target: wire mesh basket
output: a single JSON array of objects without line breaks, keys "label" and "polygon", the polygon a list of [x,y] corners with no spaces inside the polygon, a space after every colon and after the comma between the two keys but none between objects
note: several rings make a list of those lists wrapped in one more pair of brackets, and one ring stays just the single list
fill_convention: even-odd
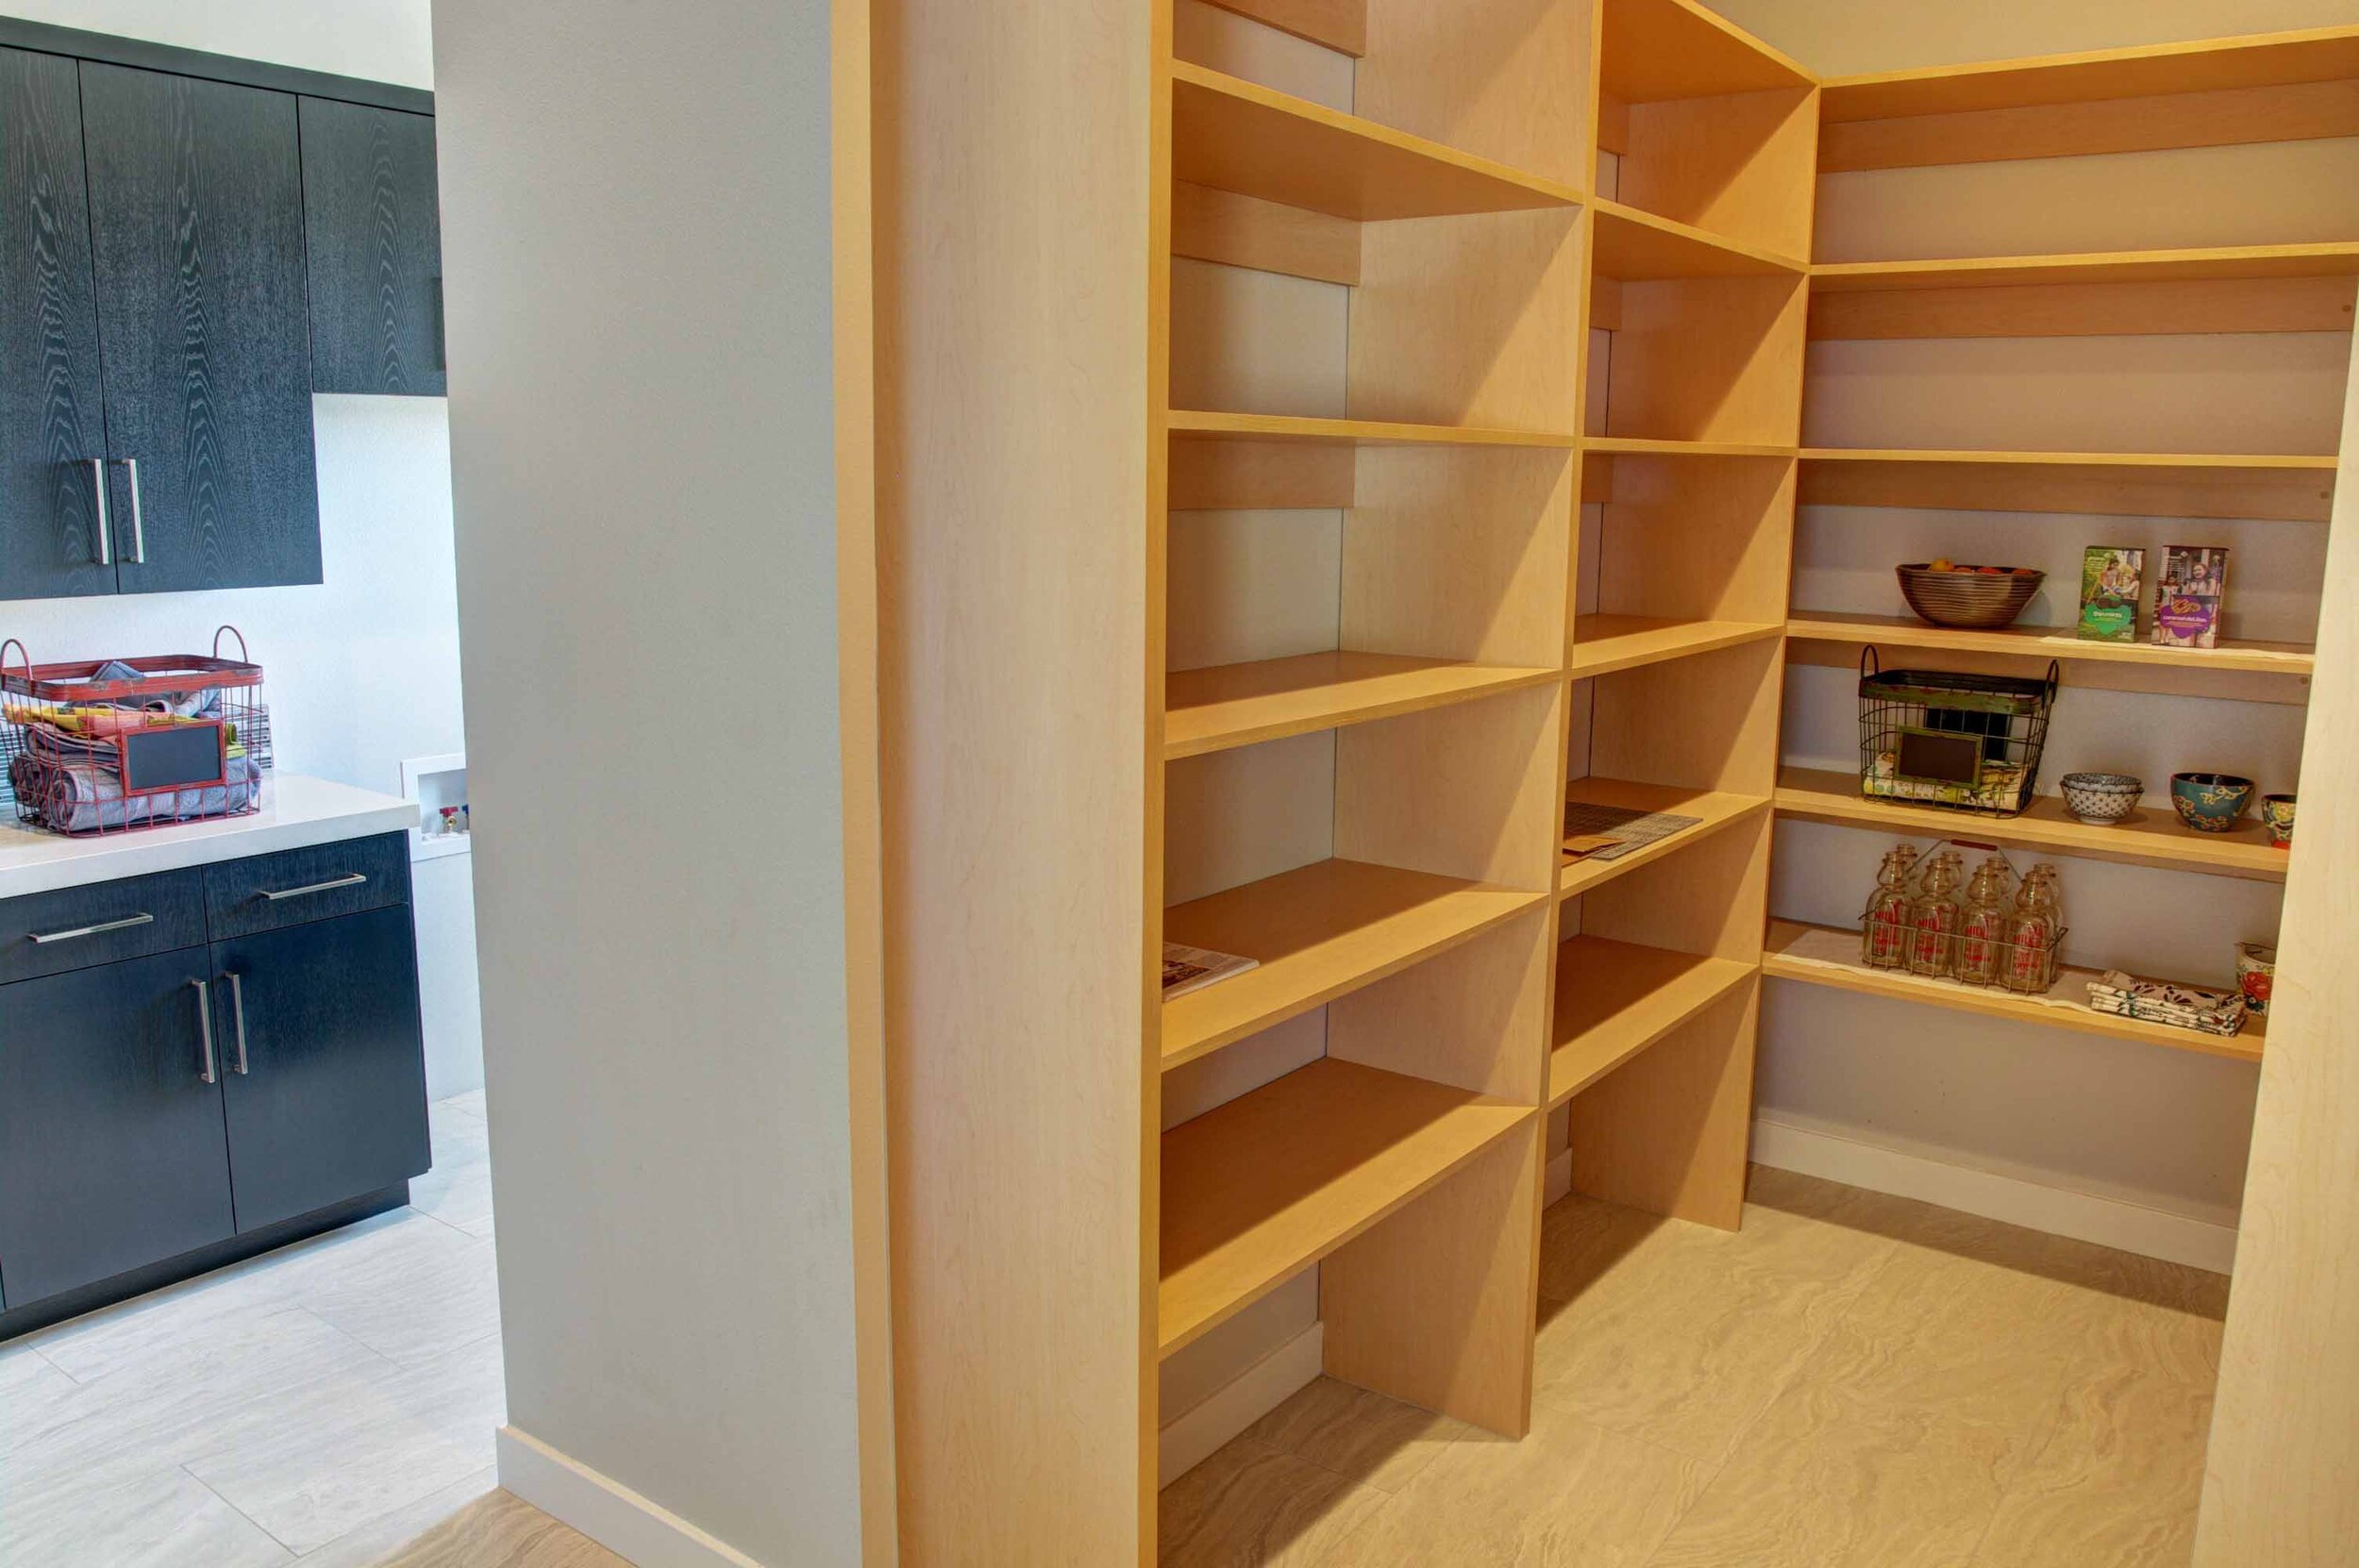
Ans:
[{"label": "wire mesh basket", "polygon": [[2051,990],[2061,970],[2061,953],[2066,930],[2058,926],[2042,942],[2022,942],[1962,929],[1944,930],[1896,921],[1872,899],[1861,916],[1862,962],[1867,967],[1896,970],[1966,985],[2040,994]]},{"label": "wire mesh basket", "polygon": [[[243,635],[227,626],[217,630],[211,654],[34,665],[22,641],[0,642],[0,764],[6,764],[2,806],[29,826],[72,837],[120,832],[257,811],[273,760],[262,667],[250,661]],[[224,636],[237,639],[238,659],[222,657]]]},{"label": "wire mesh basket", "polygon": [[2045,679],[1910,670],[1882,671],[1876,648],[1863,651],[1859,688],[1863,794],[1989,816],[2018,816],[2033,799],[2052,707],[2060,678],[2060,665],[2051,660]]}]

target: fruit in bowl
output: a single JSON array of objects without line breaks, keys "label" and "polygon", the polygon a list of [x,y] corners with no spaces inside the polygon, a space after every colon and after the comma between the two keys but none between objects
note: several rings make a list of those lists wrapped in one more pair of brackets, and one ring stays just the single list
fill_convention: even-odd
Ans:
[{"label": "fruit in bowl", "polygon": [[1942,558],[1927,563],[1904,564],[1895,568],[1902,594],[1911,609],[1921,618],[1933,625],[1963,629],[1999,629],[2016,621],[2046,578],[2044,572],[2032,568],[1965,564]]}]

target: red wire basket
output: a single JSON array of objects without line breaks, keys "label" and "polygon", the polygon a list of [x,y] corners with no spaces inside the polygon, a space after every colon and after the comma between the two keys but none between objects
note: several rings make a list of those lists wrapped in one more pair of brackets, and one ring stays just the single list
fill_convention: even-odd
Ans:
[{"label": "red wire basket", "polygon": [[[216,630],[212,654],[34,665],[22,641],[0,642],[0,764],[5,764],[5,804],[28,826],[73,836],[121,832],[258,811],[272,761],[268,709],[262,696],[263,669],[250,661],[243,634],[227,626]],[[221,656],[224,636],[237,638],[238,659]]]}]

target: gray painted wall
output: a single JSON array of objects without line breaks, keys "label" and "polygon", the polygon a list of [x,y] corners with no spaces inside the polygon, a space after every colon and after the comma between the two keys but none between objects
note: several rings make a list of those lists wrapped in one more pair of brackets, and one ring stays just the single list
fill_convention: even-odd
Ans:
[{"label": "gray painted wall", "polygon": [[859,1553],[833,536],[827,7],[818,0],[505,0],[434,3],[460,599],[474,804],[501,828],[477,844],[477,879],[510,1425],[760,1560],[783,1565],[854,1563]]}]

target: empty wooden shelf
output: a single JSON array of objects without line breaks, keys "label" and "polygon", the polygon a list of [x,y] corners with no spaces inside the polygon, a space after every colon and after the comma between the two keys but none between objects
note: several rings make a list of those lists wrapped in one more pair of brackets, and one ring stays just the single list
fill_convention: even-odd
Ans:
[{"label": "empty wooden shelf", "polygon": [[2148,801],[2162,799],[2163,805],[2141,805],[2127,821],[2116,826],[2095,826],[2074,819],[2058,797],[2041,794],[2020,817],[1998,818],[1862,796],[1854,774],[1788,767],[1780,772],[1775,804],[1781,816],[1881,829],[1902,837],[1961,837],[2099,859],[2266,881],[2283,881],[2289,854],[2270,846],[2264,826],[2250,821],[2227,833],[2199,832],[2181,824],[2167,803],[2167,779],[2149,780]]},{"label": "empty wooden shelf", "polygon": [[1805,262],[1617,203],[1600,199],[1591,203],[1595,215],[1591,261],[1597,275],[1628,282],[1698,277],[1800,275],[1810,270]]},{"label": "empty wooden shelf", "polygon": [[1321,1059],[1163,1135],[1162,1230],[1158,1312],[1160,1354],[1167,1357],[1400,1208],[1537,1114],[1534,1109],[1336,1059]]},{"label": "empty wooden shelf", "polygon": [[2337,242],[1913,260],[1892,260],[1820,263],[1811,268],[1814,293],[2023,286],[2063,283],[2138,282],[2359,276],[2359,243]]},{"label": "empty wooden shelf", "polygon": [[1669,950],[1578,934],[1563,942],[1559,950],[1549,1084],[1549,1105],[1564,1103],[1745,983],[1757,970],[1751,962]]},{"label": "empty wooden shelf", "polygon": [[1944,450],[1803,448],[1799,495],[1801,504],[2326,522],[2335,485],[2335,458],[2305,456],[2198,455]]},{"label": "empty wooden shelf", "polygon": [[1285,441],[1362,445],[1464,445],[1571,448],[1578,443],[1573,436],[1562,433],[1333,418],[1175,409],[1168,414],[1167,426],[1179,440],[1193,436],[1236,440]]},{"label": "empty wooden shelf", "polygon": [[2307,676],[2315,666],[2314,649],[2308,644],[2222,640],[2216,648],[2194,648],[2080,639],[2070,628],[2018,626],[1998,630],[1970,630],[1937,626],[1908,617],[1799,612],[1788,621],[1787,634],[1796,639],[1943,651],[1970,652],[2030,659]]},{"label": "empty wooden shelf", "polygon": [[1544,902],[1548,894],[1347,859],[1330,859],[1166,909],[1163,934],[1172,942],[1255,958],[1259,966],[1163,1004],[1161,1052],[1165,1071],[1446,951]]},{"label": "empty wooden shelf", "polygon": [[1558,897],[1576,897],[1706,838],[1725,827],[1771,809],[1769,797],[1730,792],[1679,788],[1608,777],[1593,776],[1573,780],[1567,788],[1568,804],[1607,806],[1699,818],[1698,825],[1625,852],[1609,861],[1592,858],[1565,862],[1560,871]]},{"label": "empty wooden shelf", "polygon": [[1602,8],[1602,87],[1606,95],[1625,105],[1810,87],[1815,79],[1799,64],[1691,0],[1614,0]]},{"label": "empty wooden shelf", "polygon": [[1353,220],[1374,221],[1575,206],[1582,199],[1581,191],[1186,61],[1173,61],[1172,173],[1180,180]]},{"label": "empty wooden shelf", "polygon": [[2025,1023],[2032,1023],[2238,1059],[2259,1060],[2265,1044],[2266,1018],[2251,1015],[2239,1034],[2227,1037],[2097,1011],[2086,1004],[2086,987],[2099,972],[2062,965],[2055,984],[2046,993],[2027,994],[1898,971],[1868,968],[1860,962],[1861,937],[1858,932],[1773,919],[1761,968],[1766,976]]},{"label": "empty wooden shelf", "polygon": [[1163,755],[1174,759],[1283,737],[1409,713],[1559,679],[1554,670],[1342,650],[1173,673],[1166,676]]},{"label": "empty wooden shelf", "polygon": [[1623,454],[1644,456],[1701,457],[1795,458],[1799,450],[1796,446],[1740,442],[1682,441],[1599,435],[1583,437],[1580,444],[1584,452],[1604,455]]},{"label": "empty wooden shelf", "polygon": [[1784,629],[1777,625],[1720,620],[1683,620],[1661,617],[1614,614],[1579,615],[1569,670],[1573,679],[1587,678],[1648,664],[1683,658],[1779,635]]}]

